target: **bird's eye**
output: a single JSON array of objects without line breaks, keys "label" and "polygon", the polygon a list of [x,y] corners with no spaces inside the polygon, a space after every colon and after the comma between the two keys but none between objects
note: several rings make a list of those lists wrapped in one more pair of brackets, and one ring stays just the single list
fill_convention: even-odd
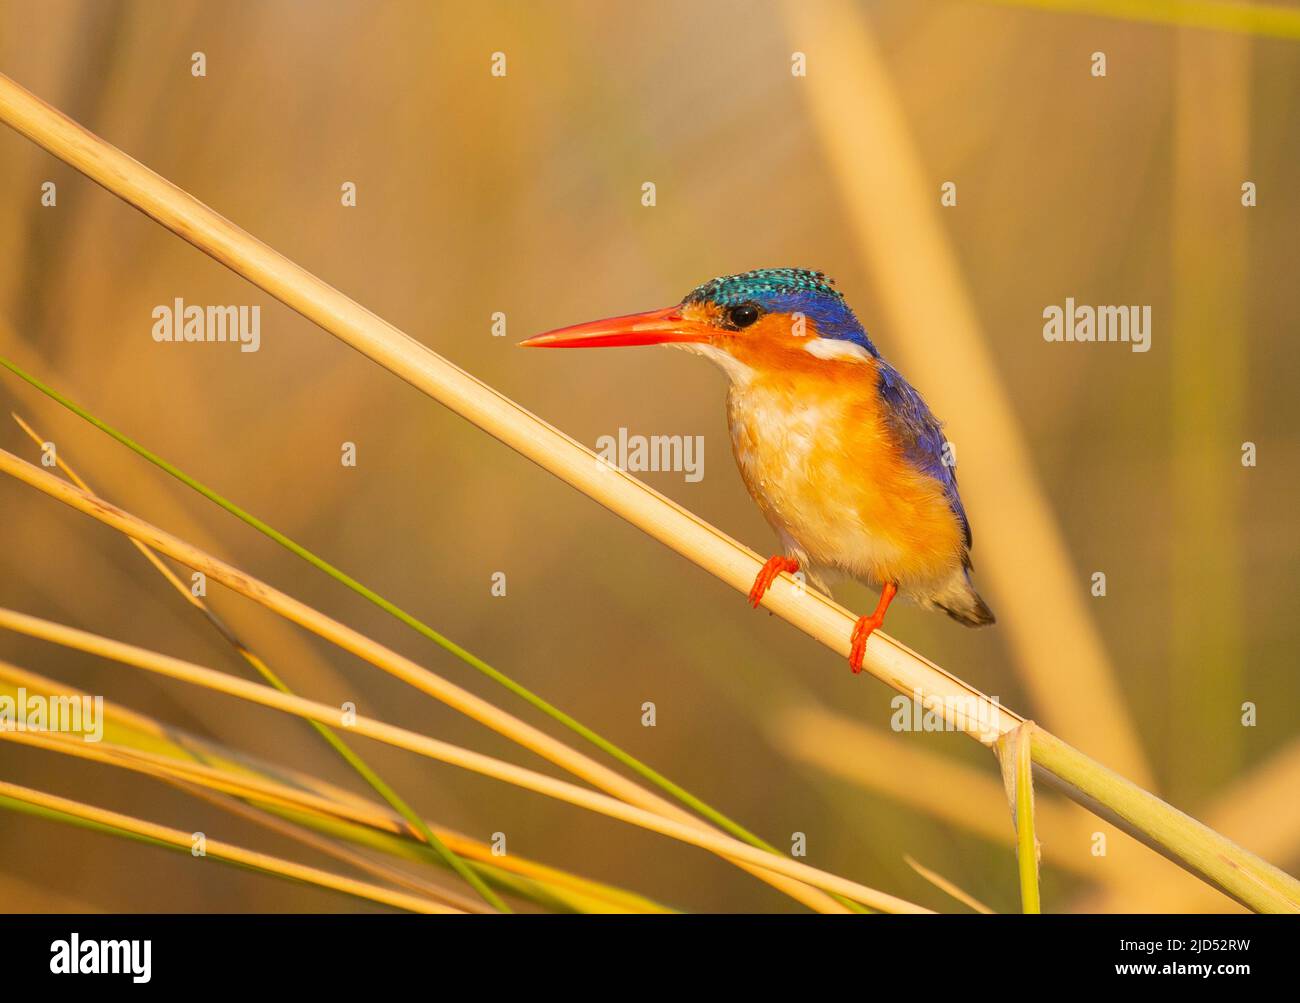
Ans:
[{"label": "bird's eye", "polygon": [[745,303],[729,308],[727,315],[729,322],[737,328],[744,328],[754,323],[759,318],[759,310],[753,303]]}]

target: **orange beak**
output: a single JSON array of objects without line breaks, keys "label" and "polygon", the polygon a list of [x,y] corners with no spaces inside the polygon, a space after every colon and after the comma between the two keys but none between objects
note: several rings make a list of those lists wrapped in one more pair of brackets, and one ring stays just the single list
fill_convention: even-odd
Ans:
[{"label": "orange beak", "polygon": [[669,308],[594,321],[556,330],[539,335],[521,342],[521,347],[571,348],[576,347],[624,347],[679,343],[698,343],[707,341],[717,332],[705,323],[686,319],[678,305]]}]

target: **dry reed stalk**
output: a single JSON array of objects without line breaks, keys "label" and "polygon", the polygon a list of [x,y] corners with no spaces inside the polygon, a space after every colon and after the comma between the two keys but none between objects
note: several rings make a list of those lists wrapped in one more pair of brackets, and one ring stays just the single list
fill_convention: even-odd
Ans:
[{"label": "dry reed stalk", "polygon": [[[717,831],[691,814],[477,696],[234,567],[19,458],[0,449],[0,471],[11,473],[33,486],[219,582],[387,672],[624,801],[661,816],[706,831]],[[744,869],[810,907],[825,912],[846,912],[845,906],[780,874],[756,873],[752,864],[738,863]]]},{"label": "dry reed stalk", "polygon": [[[147,503],[157,524],[170,526],[175,534],[210,552],[219,552],[225,543],[214,530],[188,506],[188,497],[171,492],[154,490],[150,481],[125,478],[114,484],[114,494],[123,508],[130,509]],[[311,679],[322,686],[346,690],[354,684],[291,624],[278,617],[259,619],[256,628],[259,639],[266,649],[278,651],[281,662],[297,666],[298,678]],[[47,354],[40,352],[42,346],[23,341],[12,327],[0,317],[0,354],[12,358],[34,372],[51,371],[57,368]],[[243,628],[244,611],[236,605],[222,612],[239,633]],[[61,382],[67,378],[61,373]]]},{"label": "dry reed stalk", "polygon": [[328,837],[233,797],[212,792],[200,785],[163,779],[166,783],[198,799],[206,801],[232,814],[238,815],[257,825],[347,864],[364,873],[464,913],[491,914],[500,911],[480,897],[463,894],[430,880],[411,874],[399,867],[374,860],[342,841]]},{"label": "dry reed stalk", "polygon": [[[1232,789],[1211,800],[1201,813],[1209,825],[1269,858],[1293,863],[1300,858],[1300,789],[1300,739],[1295,739],[1233,784]],[[1167,869],[1157,872],[1147,869],[1138,881],[1130,882],[1127,895],[1120,884],[1112,884],[1099,894],[1084,898],[1083,906],[1090,911],[1108,912],[1121,910],[1149,913],[1197,913],[1223,910],[1226,903],[1210,889],[1184,881],[1182,872]],[[1075,827],[1085,839],[1087,834],[1081,823]]]},{"label": "dry reed stalk", "polygon": [[1031,749],[1035,724],[1027,722],[1018,729],[1003,736],[997,748],[1013,825],[1017,837],[1016,848],[1023,913],[1030,914],[1041,913],[1039,870],[1041,854],[1036,828]]},{"label": "dry reed stalk", "polygon": [[[300,881],[411,912],[449,914],[461,911],[424,898],[385,888],[209,838],[205,838],[205,852],[208,856],[293,880]],[[0,780],[0,797],[130,833],[145,840],[161,843],[188,852],[192,850],[194,834]]]},{"label": "dry reed stalk", "polygon": [[[105,742],[88,744],[73,736],[50,733],[21,733],[0,729],[0,740],[9,740],[133,771],[167,782],[191,795],[204,797],[227,810],[237,813],[393,883],[405,885],[421,894],[440,898],[466,912],[488,912],[481,902],[384,864],[380,864],[340,843],[260,809],[269,804],[320,818],[347,820],[383,832],[418,840],[413,828],[396,813],[373,806],[350,806],[263,778],[237,775],[198,763],[146,753]],[[436,834],[464,857],[599,901],[609,912],[648,912],[645,901],[630,895],[609,895],[602,885],[514,855],[496,857],[488,845],[431,824]]]},{"label": "dry reed stalk", "polygon": [[948,879],[921,864],[909,855],[904,855],[904,861],[919,875],[953,898],[980,914],[993,915],[994,911]]},{"label": "dry reed stalk", "polygon": [[[727,858],[824,889],[883,911],[906,913],[928,913],[922,907],[833,874],[755,848],[714,831],[669,819],[605,795],[442,741],[363,716],[358,716],[347,726],[350,732],[614,818],[716,853]],[[302,698],[179,659],[0,607],[0,627],[82,651],[321,723],[338,722],[340,709]]]},{"label": "dry reed stalk", "polygon": [[[446,847],[398,793],[389,785],[330,728],[315,722],[310,722],[322,738],[352,769],[397,811],[405,816],[419,835],[443,860],[455,872],[495,910],[509,913],[509,907],[452,851]],[[293,691],[233,630],[203,599],[193,593],[157,555],[138,539],[127,537],[129,542],[182,598],[199,612],[235,652],[268,683],[285,692]],[[66,461],[62,454],[56,451],[55,464],[82,491],[94,494],[90,486]],[[40,449],[45,441],[21,416],[11,411],[11,417]]]},{"label": "dry reed stalk", "polygon": [[[0,75],[0,120],[354,348],[743,593],[747,592],[762,564],[755,553],[629,475],[597,460],[594,453],[424,346],[44,102],[4,75]],[[1034,746],[1035,762],[1061,790],[1251,907],[1262,910],[1300,911],[1300,883],[1045,732]],[[869,641],[864,667],[882,681],[939,712],[947,721],[989,746],[1023,720],[880,631]],[[826,597],[782,580],[769,592],[764,605],[844,657],[856,618]],[[972,699],[980,709],[975,715],[963,710]],[[1059,646],[1043,657],[1054,662]]]},{"label": "dry reed stalk", "polygon": [[310,811],[358,821],[364,813],[355,807],[338,804],[320,796],[261,778],[233,774],[227,770],[205,764],[137,750],[111,742],[85,742],[79,735],[55,732],[20,732],[0,727],[0,739],[56,751],[72,757],[116,766],[156,778],[172,780],[249,800]]},{"label": "dry reed stalk", "polygon": [[[87,745],[77,735],[65,733],[24,733],[0,730],[0,738],[48,747],[70,755],[100,761],[114,760],[114,765],[179,781],[178,786],[199,786],[260,804],[287,807],[301,815],[352,822],[379,832],[415,840],[419,836],[399,813],[350,791],[284,767],[276,767],[277,775],[294,781],[294,787],[242,766],[237,768],[213,765],[225,758],[214,754],[214,747],[203,745],[204,761],[177,757],[188,753],[182,747],[160,752],[104,741]],[[604,904],[607,911],[630,912],[666,911],[643,897],[514,854],[496,856],[488,845],[457,832],[430,824],[436,835],[461,856],[544,884],[558,887]],[[0,660],[0,682],[26,687],[28,691],[79,697],[87,694]],[[171,733],[154,720],[123,709],[106,701],[103,708],[107,731],[115,723],[131,729],[130,738],[141,732],[152,737]]]},{"label": "dry reed stalk", "polygon": [[[86,743],[78,736],[54,732],[22,732],[0,729],[0,739],[128,770],[161,781],[191,796],[205,801],[383,880],[464,912],[487,913],[491,911],[482,901],[405,872],[399,868],[377,862],[345,844],[285,820],[254,805],[243,803],[239,784],[226,781],[217,770],[213,775],[183,778],[183,771],[174,768],[176,761],[164,757],[148,758],[134,755],[130,749],[103,742]],[[291,803],[271,795],[259,800],[287,805]]]}]

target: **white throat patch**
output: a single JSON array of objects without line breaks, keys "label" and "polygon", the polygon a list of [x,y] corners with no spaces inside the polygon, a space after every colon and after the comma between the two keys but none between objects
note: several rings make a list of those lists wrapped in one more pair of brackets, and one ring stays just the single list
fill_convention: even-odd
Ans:
[{"label": "white throat patch", "polygon": [[670,343],[669,347],[678,348],[711,360],[723,370],[733,383],[744,384],[748,383],[753,376],[753,369],[737,359],[727,352],[708,344],[688,343]]},{"label": "white throat patch", "polygon": [[805,351],[819,359],[857,362],[872,362],[872,356],[861,346],[853,342],[842,339],[814,337],[808,339],[803,346]]}]

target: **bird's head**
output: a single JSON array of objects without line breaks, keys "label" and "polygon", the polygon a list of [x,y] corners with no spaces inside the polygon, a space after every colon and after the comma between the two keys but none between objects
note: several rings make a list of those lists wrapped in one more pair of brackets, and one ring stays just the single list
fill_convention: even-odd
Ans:
[{"label": "bird's head", "polygon": [[711,357],[730,372],[819,369],[835,361],[867,361],[879,355],[833,281],[820,272],[795,268],[770,268],[717,278],[695,288],[680,303],[667,308],[590,322],[545,333],[522,342],[523,346],[557,348],[674,345]]}]

